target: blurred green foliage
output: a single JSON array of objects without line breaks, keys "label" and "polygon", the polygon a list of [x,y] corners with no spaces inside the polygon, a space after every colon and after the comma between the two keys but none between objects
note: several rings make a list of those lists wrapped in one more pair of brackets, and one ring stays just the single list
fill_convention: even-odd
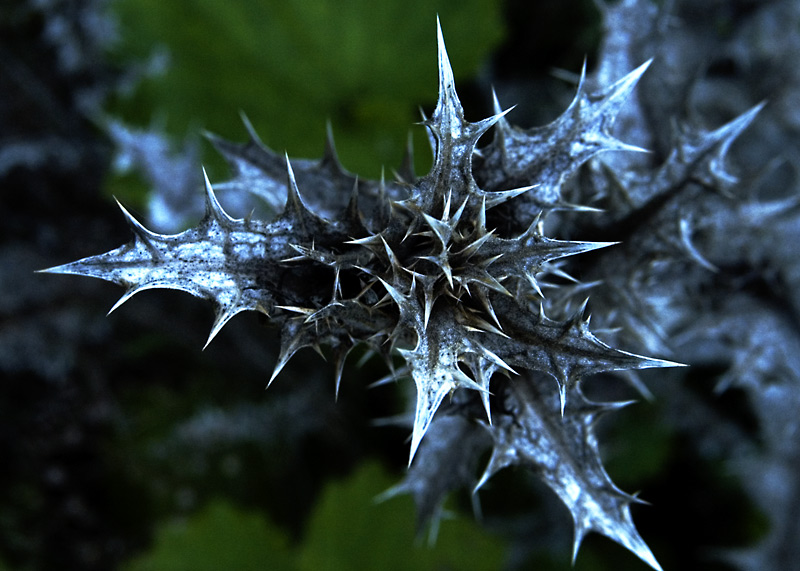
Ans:
[{"label": "blurred green foliage", "polygon": [[208,504],[203,510],[186,520],[167,523],[158,528],[154,548],[123,567],[123,571],[217,571],[221,569],[234,569],[238,571],[260,571],[264,569],[283,570],[295,569],[288,547],[288,540],[282,532],[259,515],[244,511],[223,500],[217,500]]},{"label": "blurred green foliage", "polygon": [[651,403],[639,402],[614,416],[614,421],[603,428],[610,433],[602,440],[605,466],[615,484],[624,490],[634,488],[642,482],[656,478],[663,472],[669,460],[670,450],[674,443],[672,439],[673,435],[666,426],[648,421],[654,416],[655,406]]},{"label": "blurred green foliage", "polygon": [[411,496],[401,496],[375,505],[372,498],[396,483],[395,479],[387,474],[377,464],[367,463],[345,481],[330,483],[310,519],[305,542],[299,557],[300,567],[305,571],[349,569],[412,570],[457,569],[463,571],[501,568],[505,551],[504,542],[482,530],[480,525],[469,516],[459,515],[455,519],[442,521],[435,547],[423,545],[420,537],[416,539],[412,523],[415,519],[415,508]]},{"label": "blurred green foliage", "polygon": [[[500,2],[481,0],[300,0],[172,0],[115,0],[114,7],[120,21],[121,39],[115,54],[120,64],[146,60],[160,50],[169,55],[165,72],[146,78],[132,93],[117,100],[110,110],[135,125],[146,126],[158,117],[177,139],[202,128],[238,141],[245,137],[237,112],[244,111],[269,146],[291,156],[316,157],[322,154],[326,121],[331,120],[342,164],[363,176],[380,177],[382,164],[389,169],[399,165],[410,126],[420,120],[418,106],[435,103],[437,82],[435,20],[440,16],[456,78],[474,75],[503,36]],[[429,163],[429,151],[421,130],[415,135],[418,159]]]},{"label": "blurred green foliage", "polygon": [[304,540],[298,546],[290,546],[286,534],[261,516],[244,511],[225,501],[213,501],[202,510],[186,520],[164,524],[158,528],[153,548],[123,567],[123,571],[199,571],[225,569],[244,571],[261,569],[312,571],[355,569],[408,570],[420,571],[439,569],[478,570],[500,568],[505,551],[504,542],[487,534],[473,521],[463,518],[444,522],[435,548],[420,546],[413,535],[414,507],[410,497],[397,498],[385,503],[375,504],[372,498],[393,484],[393,479],[377,463],[366,463],[348,478],[328,485],[311,517]]}]

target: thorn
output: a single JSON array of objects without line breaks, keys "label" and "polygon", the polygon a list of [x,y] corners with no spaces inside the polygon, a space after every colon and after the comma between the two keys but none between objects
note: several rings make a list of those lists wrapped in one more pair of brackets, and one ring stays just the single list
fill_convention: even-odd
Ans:
[{"label": "thorn", "polygon": [[480,396],[487,418],[488,423],[491,427],[492,423],[491,410],[490,396],[491,394],[488,388],[488,382],[487,380],[485,389],[480,392]]},{"label": "thorn", "polygon": [[335,144],[332,124],[330,120],[326,120],[326,140],[322,159],[320,161],[320,166],[324,166],[329,168],[337,174],[346,174],[339,160]]},{"label": "thorn", "polygon": [[391,499],[399,495],[407,493],[408,491],[403,483],[391,487],[377,495],[373,498],[372,502],[375,504],[379,504]]},{"label": "thorn", "polygon": [[438,219],[425,213],[422,213],[425,220],[433,231],[441,243],[443,248],[446,248],[451,236],[452,229],[447,222]]},{"label": "thorn", "polygon": [[714,142],[721,142],[720,155],[724,156],[730,146],[752,122],[766,104],[766,101],[762,101],[737,117],[712,132],[707,135],[710,140]]},{"label": "thorn", "polygon": [[485,201],[485,208],[489,209],[538,187],[538,184],[504,191],[484,191],[481,195]]},{"label": "thorn", "polygon": [[224,226],[226,226],[235,220],[226,213],[219,202],[217,198],[210,182],[205,168],[203,166],[202,170],[204,179],[205,189],[206,217],[212,219]]},{"label": "thorn", "polygon": [[313,309],[294,306],[275,305],[276,308],[282,309],[302,314],[307,316],[312,315],[316,311]]},{"label": "thorn", "polygon": [[489,358],[492,362],[515,375],[519,374],[501,358],[493,352],[484,346],[480,346],[481,351],[483,355]]},{"label": "thorn", "polygon": [[554,206],[551,210],[565,210],[574,212],[593,213],[603,213],[607,211],[602,208],[585,205],[577,204],[566,202],[559,200]]},{"label": "thorn", "polygon": [[242,111],[240,111],[240,118],[252,142],[256,143],[260,146],[264,147],[264,145],[246,114]]},{"label": "thorn", "polygon": [[516,105],[514,105],[504,110],[502,110],[487,118],[470,125],[473,140],[475,141],[479,138],[493,126],[503,120],[508,113],[515,109]]},{"label": "thorn", "polygon": [[586,529],[580,525],[576,521],[575,525],[573,543],[572,558],[571,562],[574,568],[579,549],[583,539],[586,533]]},{"label": "thorn", "polygon": [[107,317],[116,310],[126,302],[137,293],[146,289],[150,289],[146,286],[137,286],[128,290],[109,310],[106,315]]},{"label": "thorn", "polygon": [[500,115],[503,111],[501,107],[494,87],[492,87],[492,102],[494,115],[496,116],[501,115],[496,120],[495,143],[497,145],[504,150],[506,149],[506,134],[512,130],[504,114]]},{"label": "thorn", "polygon": [[440,99],[447,91],[454,90],[454,79],[452,69],[446,49],[443,36],[440,20],[437,13],[437,39],[438,57],[439,79]]},{"label": "thorn", "polygon": [[359,180],[357,175],[354,178],[353,190],[352,188],[350,199],[348,203],[348,212],[358,216]]},{"label": "thorn", "polygon": [[653,58],[650,58],[638,67],[624,76],[612,85],[603,90],[602,95],[605,100],[603,106],[619,107],[625,101],[645,72],[653,62]]},{"label": "thorn", "polygon": [[267,384],[267,388],[269,388],[277,376],[288,361],[290,359],[279,359],[274,368],[269,380]]},{"label": "thorn", "polygon": [[[493,111],[495,115],[502,113],[502,108],[500,105],[497,95],[496,91],[493,86],[491,90],[492,92],[492,97]],[[502,120],[505,121],[505,119]]]},{"label": "thorn", "polygon": [[597,143],[600,147],[599,151],[603,152],[616,151],[637,152],[647,154],[652,154],[651,150],[639,146],[626,143],[612,136],[601,135],[598,139]]},{"label": "thorn", "polygon": [[429,280],[427,284],[423,283],[424,310],[423,323],[423,331],[426,331],[429,320],[435,300],[433,294],[433,288],[434,284],[433,280]]},{"label": "thorn", "polygon": [[[445,138],[457,137],[463,132],[465,125],[463,114],[463,109],[457,94],[451,64],[445,46],[441,26],[437,16],[438,68],[439,74],[439,91],[437,104],[433,114],[433,121],[427,123],[429,130],[436,138],[447,137]],[[434,139],[434,154],[438,155],[438,145]],[[434,156],[434,164],[441,161],[441,157]]]},{"label": "thorn", "polygon": [[391,267],[393,272],[396,277],[400,270],[404,269],[391,248],[385,240],[383,236],[379,235],[385,251],[390,262]]},{"label": "thorn", "polygon": [[495,446],[489,461],[480,479],[473,489],[473,493],[475,493],[495,474],[511,464],[507,456]]},{"label": "thorn", "polygon": [[491,478],[491,474],[486,469],[481,477],[474,487],[472,491],[473,494],[476,494],[486,483]]},{"label": "thorn", "polygon": [[339,395],[341,382],[343,374],[345,362],[347,356],[349,352],[349,349],[345,350],[339,350],[335,357],[335,402],[338,402]]},{"label": "thorn", "polygon": [[[391,203],[387,195],[385,180],[385,171],[382,166],[378,192],[378,201],[375,210],[376,225],[381,228],[387,226],[391,216]],[[374,225],[372,229],[377,229]]]},{"label": "thorn", "polygon": [[151,231],[146,228],[135,218],[131,214],[115,197],[114,199],[121,210],[126,220],[134,233],[148,248],[152,252],[157,253],[158,257],[160,254],[151,245],[150,240],[161,238],[162,236]]},{"label": "thorn", "polygon": [[297,222],[303,223],[307,217],[309,212],[301,197],[294,173],[287,153],[285,153],[288,183],[287,186],[287,196],[283,214],[290,216]]},{"label": "thorn", "polygon": [[587,57],[584,57],[580,73],[577,84],[577,88],[580,93],[585,83],[587,71]]},{"label": "thorn", "polygon": [[469,197],[465,197],[461,205],[453,215],[450,219],[450,227],[455,228],[457,224],[460,220],[463,213],[467,205]]},{"label": "thorn", "polygon": [[225,311],[221,311],[216,318],[206,342],[202,349],[205,350],[230,319],[246,308],[232,308]]},{"label": "thorn", "polygon": [[573,316],[573,323],[579,326],[588,326],[591,318],[591,315],[587,316],[586,314],[589,298],[586,296]]},{"label": "thorn", "polygon": [[707,260],[696,248],[692,242],[691,237],[691,230],[689,226],[689,221],[682,217],[679,221],[679,232],[681,243],[685,252],[695,261],[701,266],[712,272],[717,273],[719,268]]},{"label": "thorn", "polygon": [[402,308],[408,301],[405,296],[399,292],[396,288],[378,276],[377,278],[381,283],[392,298],[398,306]]},{"label": "thorn", "polygon": [[292,319],[284,324],[284,329],[281,334],[281,346],[278,359],[269,380],[267,384],[267,389],[269,387],[284,367],[297,351],[304,347],[310,346],[308,342],[304,342],[301,337],[302,329],[292,330]]},{"label": "thorn", "polygon": [[477,217],[476,228],[479,234],[479,235],[486,232],[486,196],[482,194],[481,199],[481,205]]},{"label": "thorn", "polygon": [[477,297],[481,302],[485,309],[492,319],[496,326],[497,326],[498,330],[502,332],[502,325],[501,325],[489,298],[486,291],[482,288],[477,288]]},{"label": "thorn", "polygon": [[763,101],[721,127],[706,135],[707,142],[709,146],[719,144],[719,148],[714,158],[712,158],[709,165],[712,175],[725,184],[732,185],[738,182],[738,178],[725,170],[723,163],[730,147],[733,143],[752,122],[767,102]]}]

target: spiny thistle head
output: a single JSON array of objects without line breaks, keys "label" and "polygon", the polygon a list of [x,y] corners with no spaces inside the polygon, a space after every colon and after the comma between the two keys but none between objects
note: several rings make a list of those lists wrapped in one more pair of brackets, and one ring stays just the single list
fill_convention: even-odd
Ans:
[{"label": "spiny thistle head", "polygon": [[[335,356],[337,394],[346,356],[358,344],[385,356],[400,355],[417,390],[409,458],[410,465],[446,396],[455,393],[474,395],[486,413],[485,428],[492,435],[493,453],[479,487],[501,468],[515,464],[532,467],[570,508],[575,522],[575,552],[585,532],[596,530],[621,543],[657,570],[659,566],[631,522],[628,506],[634,499],[613,486],[602,468],[593,431],[594,422],[601,412],[619,407],[588,402],[580,390],[580,380],[595,373],[676,365],[609,347],[590,331],[585,302],[568,316],[567,306],[546,316],[542,285],[551,275],[563,275],[562,259],[614,244],[557,240],[543,235],[544,221],[553,210],[586,210],[562,200],[562,185],[582,164],[601,151],[641,150],[616,140],[609,132],[615,117],[648,64],[644,64],[606,89],[588,94],[583,80],[569,109],[551,125],[526,132],[510,126],[498,104],[492,117],[473,123],[465,120],[441,32],[438,26],[439,97],[434,113],[425,122],[433,146],[433,167],[421,178],[406,168],[397,181],[359,181],[340,166],[331,142],[321,162],[291,162],[267,149],[253,133],[243,146],[212,139],[234,169],[234,178],[221,187],[247,190],[281,211],[272,220],[234,219],[223,210],[207,177],[205,181],[206,214],[196,227],[171,236],[150,232],[121,207],[135,239],[117,249],[45,271],[96,277],[122,285],[127,291],[112,310],[143,289],[176,288],[213,301],[218,311],[208,341],[234,316],[243,311],[261,311],[282,329],[280,351],[270,383],[300,348],[328,346]],[[494,126],[496,135],[473,165],[479,138]],[[508,376],[493,397],[492,378],[496,372]]]}]

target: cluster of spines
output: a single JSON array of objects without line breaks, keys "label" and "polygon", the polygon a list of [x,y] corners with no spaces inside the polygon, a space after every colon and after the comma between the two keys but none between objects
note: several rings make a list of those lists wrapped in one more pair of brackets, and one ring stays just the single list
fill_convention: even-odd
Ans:
[{"label": "cluster of spines", "polygon": [[[425,121],[433,142],[434,162],[430,172],[417,180],[412,173],[390,186],[370,183],[382,223],[367,223],[359,205],[359,184],[338,165],[332,143],[320,165],[304,165],[306,175],[324,172],[338,189],[353,180],[343,215],[334,220],[319,214],[303,200],[291,163],[285,158],[285,197],[280,214],[271,222],[232,218],[222,209],[206,177],[206,215],[197,227],[171,237],[150,232],[122,208],[136,238],[130,245],[46,271],[99,277],[128,288],[113,310],[142,289],[176,288],[215,301],[218,311],[208,342],[241,311],[262,311],[283,328],[280,352],[271,381],[298,350],[327,344],[335,354],[337,395],[345,357],[360,342],[387,356],[396,350],[404,359],[418,391],[408,464],[410,465],[444,398],[460,388],[478,392],[495,445],[481,485],[500,468],[513,464],[534,465],[572,511],[576,527],[576,549],[586,531],[596,530],[620,542],[658,570],[657,563],[634,529],[627,508],[631,498],[615,489],[602,469],[592,429],[595,416],[618,405],[592,405],[580,394],[580,379],[598,372],[676,365],[611,348],[590,333],[584,303],[572,318],[560,322],[545,316],[538,273],[558,270],[559,259],[608,246],[613,243],[558,241],[542,236],[542,219],[554,208],[582,209],[561,201],[560,186],[583,163],[600,151],[642,150],[620,142],[608,133],[618,110],[646,68],[646,63],[601,93],[587,93],[582,79],[577,96],[564,115],[551,125],[527,134],[510,127],[498,105],[495,116],[473,124],[465,120],[439,27],[439,100],[431,117]],[[275,159],[251,131],[251,142],[243,148],[218,142],[238,173],[232,185],[254,184],[256,194],[268,193],[271,208],[281,187],[268,172]],[[490,383],[495,372],[504,372],[518,382],[514,420],[491,424]],[[487,227],[487,211],[515,201],[536,214],[523,221],[504,211],[517,231],[501,237]],[[578,475],[540,469],[553,450],[567,453],[569,439],[589,452],[582,458],[563,459]],[[554,408],[528,380],[543,372],[556,380],[558,405]],[[496,125],[497,137],[473,172],[473,158],[479,137]],[[543,429],[561,444],[546,449],[537,448]],[[503,190],[505,182],[527,179],[524,185]],[[320,280],[328,280],[322,288],[309,286]]]}]

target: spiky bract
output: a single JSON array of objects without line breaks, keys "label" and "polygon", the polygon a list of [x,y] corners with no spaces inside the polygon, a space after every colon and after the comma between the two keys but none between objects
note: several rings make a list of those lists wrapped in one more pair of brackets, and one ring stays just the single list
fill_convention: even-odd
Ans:
[{"label": "spiky bract", "polygon": [[[224,212],[206,178],[206,215],[197,227],[172,236],[150,232],[122,208],[135,236],[131,244],[48,271],[103,278],[128,288],[116,307],[142,289],[177,288],[214,301],[218,313],[208,341],[239,311],[262,311],[283,330],[280,352],[271,381],[300,348],[328,346],[335,356],[337,394],[344,361],[353,346],[362,344],[383,355],[400,354],[417,389],[409,459],[410,465],[445,397],[463,388],[480,400],[494,451],[480,485],[504,466],[518,464],[531,467],[563,500],[575,518],[575,550],[586,531],[598,531],[618,541],[656,569],[660,568],[634,528],[627,506],[634,499],[615,488],[602,468],[592,428],[597,415],[618,405],[591,404],[581,393],[580,382],[585,376],[606,371],[671,366],[675,363],[643,357],[607,346],[589,330],[585,303],[567,316],[567,302],[552,317],[546,316],[543,292],[543,275],[564,275],[558,264],[563,258],[610,246],[611,242],[560,241],[543,235],[543,222],[552,210],[587,210],[564,201],[561,187],[581,165],[599,152],[641,150],[615,139],[609,130],[648,62],[599,92],[589,93],[582,79],[575,99],[564,114],[550,126],[525,132],[509,125],[497,104],[496,115],[475,123],[465,120],[440,28],[438,32],[439,99],[432,116],[426,120],[435,156],[430,173],[418,178],[408,166],[393,183],[358,181],[338,164],[332,142],[320,164],[303,161],[293,165],[265,148],[250,127],[251,140],[243,146],[213,139],[235,170],[235,179],[220,186],[250,191],[281,212],[272,220],[234,219]],[[478,139],[495,125],[497,135],[473,166]],[[502,395],[491,396],[492,376],[499,371],[510,378]],[[503,220],[502,232],[486,220]]]}]

